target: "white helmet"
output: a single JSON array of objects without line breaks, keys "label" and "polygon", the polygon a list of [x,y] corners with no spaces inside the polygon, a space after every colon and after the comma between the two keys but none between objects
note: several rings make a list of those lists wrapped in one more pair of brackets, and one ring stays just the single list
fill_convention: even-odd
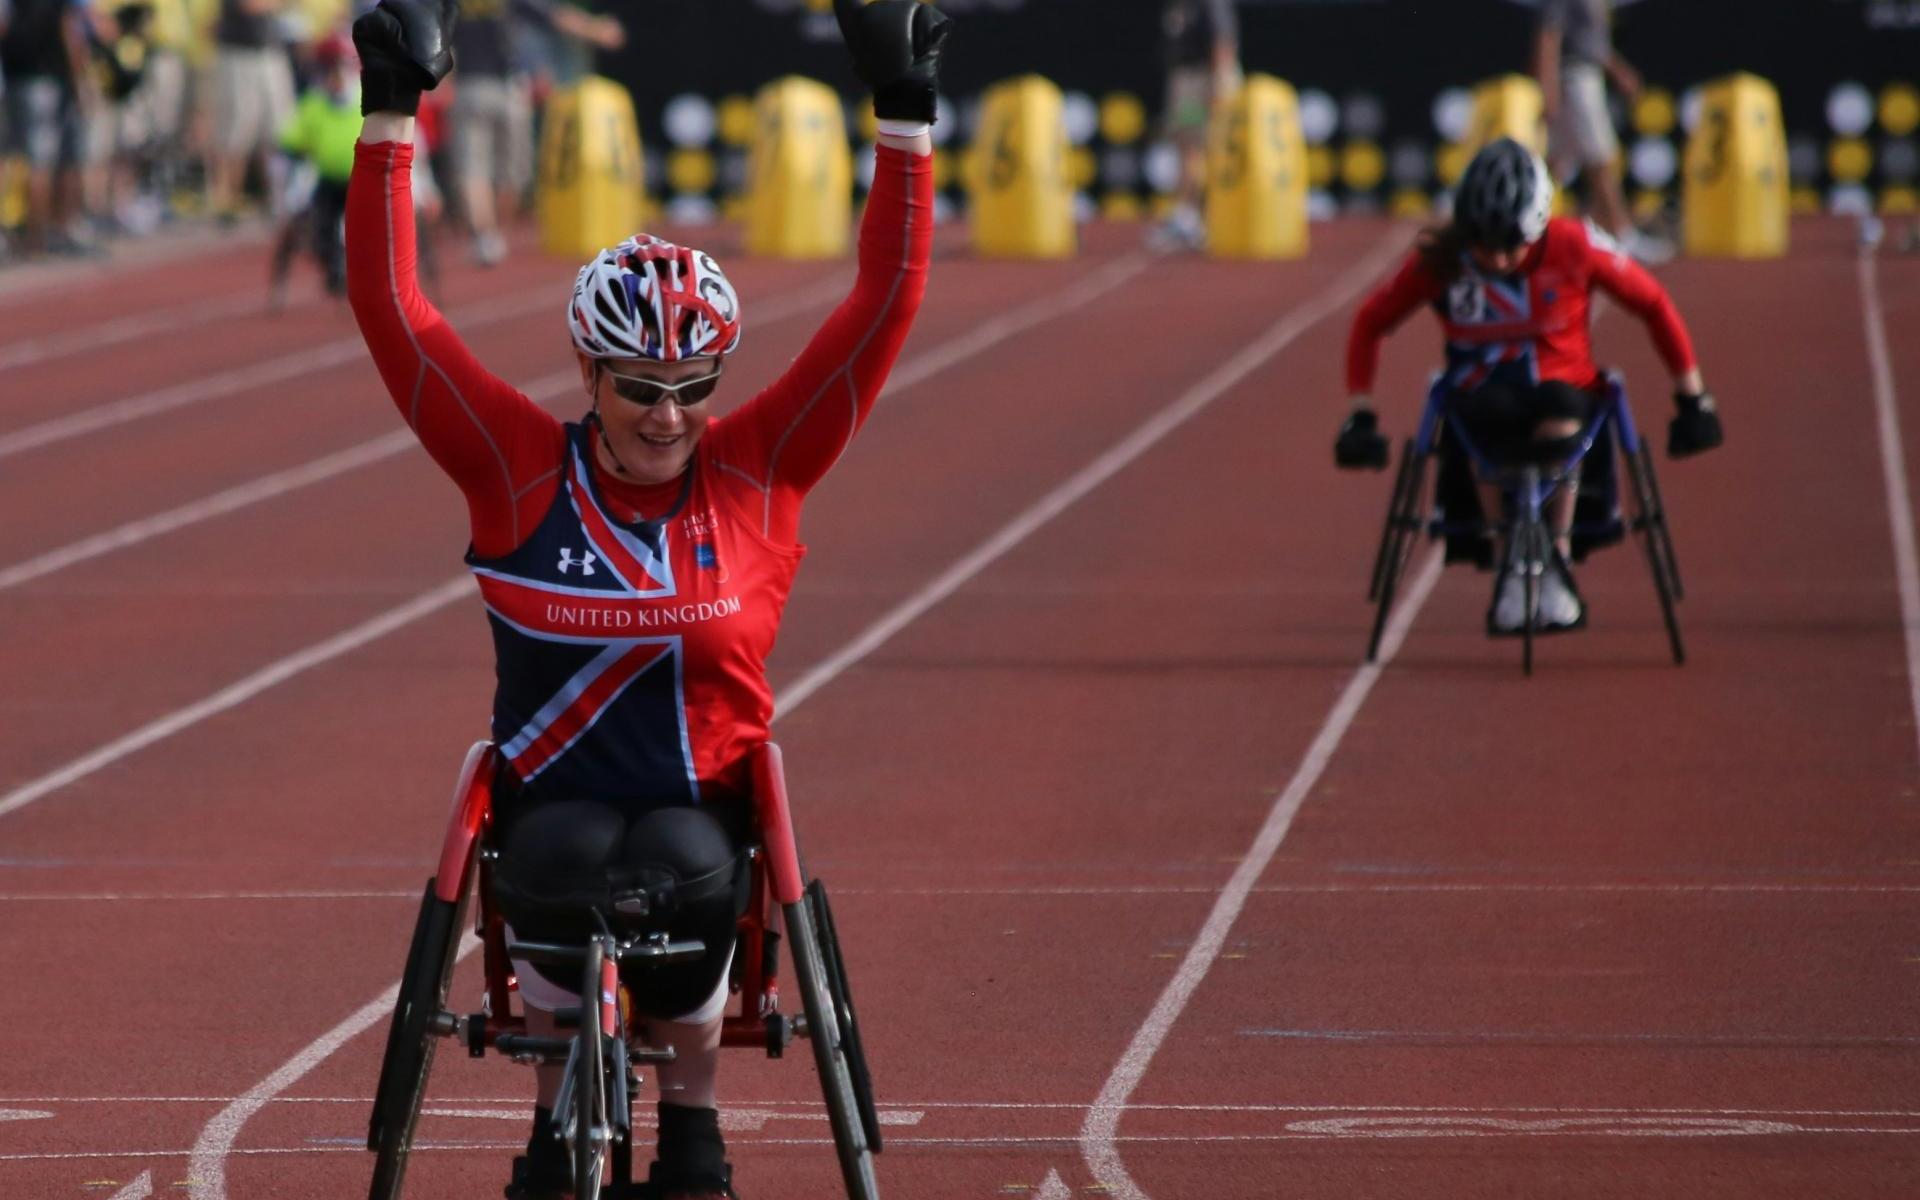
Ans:
[{"label": "white helmet", "polygon": [[640,234],[600,253],[579,271],[569,309],[569,328],[573,343],[582,353],[595,358],[642,358],[668,362],[704,357],[716,359],[732,352],[740,343],[741,325],[738,296],[718,264],[706,253]]}]

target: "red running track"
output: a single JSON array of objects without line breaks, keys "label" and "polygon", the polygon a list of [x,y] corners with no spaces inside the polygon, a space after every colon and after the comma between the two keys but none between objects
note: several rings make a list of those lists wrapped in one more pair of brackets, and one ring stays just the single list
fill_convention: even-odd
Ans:
[{"label": "red running track", "polygon": [[[1099,230],[1078,262],[1015,266],[944,256],[894,390],[808,513],[809,556],[776,660],[780,724],[810,862],[836,889],[889,1124],[880,1177],[889,1196],[1908,1197],[1920,1190],[1917,740],[1860,265],[1843,226],[1803,223],[1787,261],[1665,267],[1726,410],[1729,447],[1699,462],[1661,466],[1689,584],[1690,665],[1670,667],[1638,558],[1610,552],[1583,573],[1594,628],[1544,645],[1536,678],[1478,631],[1488,584],[1460,568],[1408,601],[1409,636],[1385,671],[1355,676],[1369,615],[1359,595],[1387,481],[1331,471],[1341,338],[1353,295],[1408,231],[1354,222],[1319,229],[1308,261],[1264,267],[1136,257],[1130,230]],[[364,359],[349,356],[223,393],[205,381],[352,336],[343,314],[317,303],[129,337],[95,364],[57,356],[6,369],[0,443],[70,414],[170,390],[199,399],[114,420],[0,459],[0,642],[7,735],[0,759],[0,948],[15,981],[0,1062],[0,1196],[345,1197],[365,1188],[363,1130],[383,1015],[462,747],[483,729],[489,670],[475,602],[456,593],[396,629],[269,684],[256,673],[440,589],[459,574],[460,504],[419,453],[403,450],[14,583],[6,572],[106,532],[389,435],[399,425]],[[809,1065],[729,1058],[722,1088],[743,1196],[832,1196],[835,1174]],[[411,1196],[495,1195],[525,1124],[526,1072],[447,1056],[435,1079]],[[798,348],[845,268],[740,262],[749,305],[794,315],[756,327],[733,374],[764,380]],[[1907,461],[1920,461],[1920,372],[1920,261],[1885,258],[1874,279]],[[530,302],[473,332],[490,364],[527,383],[568,369],[550,311]],[[449,265],[450,309],[563,288],[569,265],[526,257],[497,275]],[[1390,349],[1382,389],[1395,431],[1411,425],[1434,338],[1416,323]],[[1665,424],[1657,362],[1617,311],[1598,338],[1635,383],[1644,426]],[[186,304],[251,286],[258,252],[200,265]],[[0,353],[54,333],[26,299],[0,301]],[[262,685],[177,730],[160,723],[245,680]],[[889,615],[899,630],[858,662],[833,657]],[[1014,296],[1077,306],[995,325]]]}]

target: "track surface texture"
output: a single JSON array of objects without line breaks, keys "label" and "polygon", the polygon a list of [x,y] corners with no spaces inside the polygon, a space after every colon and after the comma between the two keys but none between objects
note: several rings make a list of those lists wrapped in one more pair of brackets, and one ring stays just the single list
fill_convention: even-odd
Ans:
[{"label": "track surface texture", "polygon": [[[1831,1198],[1920,1196],[1920,807],[1908,466],[1920,456],[1920,258],[1862,259],[1845,224],[1804,221],[1785,261],[1664,266],[1727,420],[1724,450],[1660,469],[1687,583],[1688,665],[1671,666],[1638,548],[1604,551],[1581,571],[1592,627],[1542,643],[1529,681],[1515,645],[1482,635],[1490,578],[1417,555],[1384,666],[1363,671],[1364,583],[1390,480],[1331,469],[1346,319],[1412,230],[1354,221],[1319,227],[1307,260],[1266,266],[1143,256],[1133,228],[1094,228],[1079,260],[1051,265],[978,262],[945,230],[926,307],[873,421],[809,506],[803,569],[773,666],[797,819],[812,868],[833,887],[887,1123],[882,1188],[890,1197]],[[305,292],[277,319],[238,302],[265,274],[256,246],[122,284],[83,276],[56,311],[36,291],[0,298],[0,718],[0,955],[10,978],[0,1051],[0,1197],[336,1198],[363,1195],[371,1159],[360,1147],[393,985],[463,748],[484,731],[491,672],[479,602],[459,580],[463,506],[404,434],[343,309]],[[839,1192],[811,1061],[735,1052],[723,1063],[722,1102],[741,1195],[764,1200]],[[492,274],[450,263],[438,298],[492,367],[569,416],[582,406],[556,313],[573,265],[526,255]],[[525,1130],[532,1078],[522,1067],[441,1056],[408,1189],[421,1200],[496,1195]],[[850,279],[849,265],[736,261],[750,329],[727,388],[736,400],[781,369]],[[1663,443],[1667,387],[1642,331],[1616,309],[1597,328],[1603,357],[1627,372],[1642,427]],[[1409,433],[1438,339],[1422,317],[1390,344],[1380,389],[1390,432]],[[69,314],[134,316],[89,354]],[[456,978],[456,1008],[473,1007],[476,960]]]}]

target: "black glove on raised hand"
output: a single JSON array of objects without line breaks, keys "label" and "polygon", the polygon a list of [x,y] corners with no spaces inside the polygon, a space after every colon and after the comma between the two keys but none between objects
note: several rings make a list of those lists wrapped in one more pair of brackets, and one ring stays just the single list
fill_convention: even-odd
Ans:
[{"label": "black glove on raised hand", "polygon": [[457,14],[457,0],[381,0],[378,7],[355,20],[351,34],[361,63],[362,113],[391,112],[417,116],[421,93],[437,86],[453,67],[451,41]]},{"label": "black glove on raised hand", "polygon": [[1353,411],[1342,424],[1335,445],[1335,465],[1342,469],[1370,468],[1376,470],[1384,469],[1388,464],[1389,448],[1387,440],[1379,431],[1377,414],[1371,409],[1361,408]]},{"label": "black glove on raised hand", "polygon": [[941,46],[953,26],[951,20],[931,5],[912,0],[878,0],[868,5],[859,0],[835,0],[835,12],[858,77],[873,90],[875,115],[882,119],[934,122],[936,109],[936,88]]},{"label": "black glove on raised hand", "polygon": [[1677,392],[1675,399],[1677,414],[1669,424],[1668,452],[1669,458],[1683,458],[1720,446],[1723,441],[1723,432],[1713,397],[1707,393],[1692,395]]}]

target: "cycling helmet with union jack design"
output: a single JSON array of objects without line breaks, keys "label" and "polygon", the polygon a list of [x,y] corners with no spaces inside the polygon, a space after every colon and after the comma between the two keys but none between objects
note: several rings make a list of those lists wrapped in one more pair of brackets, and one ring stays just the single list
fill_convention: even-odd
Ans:
[{"label": "cycling helmet with union jack design", "polygon": [[640,234],[600,253],[579,271],[567,316],[572,342],[581,352],[592,358],[641,358],[664,362],[721,357],[735,350],[742,334],[738,296],[717,263],[703,252]]},{"label": "cycling helmet with union jack design", "polygon": [[1554,186],[1549,170],[1539,156],[1514,139],[1503,137],[1490,142],[1475,155],[1463,174],[1455,197],[1455,218],[1470,244],[1509,251],[1532,243],[1545,232],[1552,210]]}]

